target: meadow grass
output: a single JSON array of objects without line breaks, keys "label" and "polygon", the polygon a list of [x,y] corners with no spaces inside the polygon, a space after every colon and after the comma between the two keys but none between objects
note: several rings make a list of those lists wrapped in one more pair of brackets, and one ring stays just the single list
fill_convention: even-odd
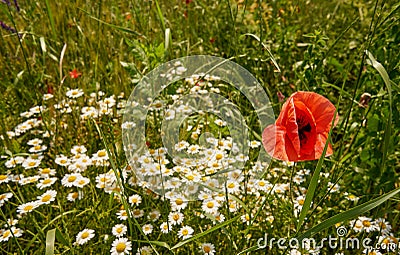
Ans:
[{"label": "meadow grass", "polygon": [[[1,36],[0,61],[1,166],[0,171],[0,254],[303,254],[398,254],[397,250],[388,251],[382,245],[397,248],[399,232],[399,152],[400,6],[396,1],[251,1],[245,0],[207,1],[203,0],[143,1],[0,1]],[[285,99],[297,91],[313,91],[327,98],[336,106],[339,122],[329,135],[334,151],[333,155],[319,160],[291,163],[273,159],[270,164],[255,163],[260,151],[262,130],[251,102],[237,88],[214,77],[203,76],[199,79],[179,81],[167,87],[150,107],[146,120],[146,137],[141,146],[147,146],[147,154],[137,156],[138,166],[128,164],[124,148],[124,130],[136,127],[123,121],[123,114],[131,92],[149,72],[171,60],[191,55],[209,55],[228,59],[244,67],[260,82],[277,117]],[[167,111],[158,105],[170,107],[181,96],[211,92],[219,94],[236,105],[248,126],[250,153],[234,159],[245,162],[242,169],[227,171],[224,188],[202,193],[198,199],[187,202],[182,194],[171,192],[158,194],[147,188],[149,184],[137,177],[141,171],[173,172],[173,177],[198,178],[197,173],[188,162],[183,171],[164,150],[162,140],[162,122]],[[191,114],[183,123],[179,135],[182,149],[194,154],[203,149],[198,142],[204,133],[212,133],[215,138],[206,140],[214,144],[220,154],[207,169],[207,176],[202,176],[205,185],[211,185],[207,178],[223,169],[218,160],[227,158],[235,146],[235,139],[217,114]],[[301,240],[313,237],[318,242],[327,237],[358,238],[361,247],[323,245],[319,247],[278,247],[278,238]],[[372,239],[369,245],[380,249],[365,250],[360,242],[368,238]],[[159,184],[164,188],[173,182]]]}]

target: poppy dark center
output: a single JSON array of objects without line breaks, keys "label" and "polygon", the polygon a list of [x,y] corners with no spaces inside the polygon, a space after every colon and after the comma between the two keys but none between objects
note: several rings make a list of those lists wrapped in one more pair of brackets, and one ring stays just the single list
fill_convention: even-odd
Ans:
[{"label": "poppy dark center", "polygon": [[307,143],[307,133],[311,132],[312,127],[311,126],[309,122],[303,117],[305,116],[300,116],[296,121],[296,122],[298,126],[298,132],[300,140],[300,146],[302,146]]}]

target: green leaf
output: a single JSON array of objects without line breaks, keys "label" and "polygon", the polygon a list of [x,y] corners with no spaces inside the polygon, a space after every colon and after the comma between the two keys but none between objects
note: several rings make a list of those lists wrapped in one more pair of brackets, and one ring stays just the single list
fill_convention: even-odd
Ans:
[{"label": "green leaf", "polygon": [[56,229],[52,229],[48,231],[46,235],[46,248],[45,255],[53,255],[54,253],[54,248],[56,233]]}]

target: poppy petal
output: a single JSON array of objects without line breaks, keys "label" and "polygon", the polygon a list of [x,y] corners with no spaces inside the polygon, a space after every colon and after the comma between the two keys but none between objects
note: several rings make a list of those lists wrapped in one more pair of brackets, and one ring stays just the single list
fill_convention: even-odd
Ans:
[{"label": "poppy petal", "polygon": [[[335,106],[326,98],[316,93],[312,92],[306,92],[300,91],[293,94],[293,99],[296,101],[300,101],[304,103],[309,109],[312,113],[315,121],[317,130],[315,131],[318,133],[329,132],[331,123],[334,116],[335,110]],[[335,126],[339,119],[338,120],[338,116],[335,120]]]}]

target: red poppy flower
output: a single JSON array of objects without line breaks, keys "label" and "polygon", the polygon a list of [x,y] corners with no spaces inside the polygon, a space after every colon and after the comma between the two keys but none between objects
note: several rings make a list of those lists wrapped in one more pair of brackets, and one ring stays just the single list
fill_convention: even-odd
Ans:
[{"label": "red poppy flower", "polygon": [[[293,162],[318,159],[321,157],[328,135],[335,112],[335,106],[326,98],[318,94],[311,92],[305,92],[299,91],[290,96],[283,106],[280,114],[275,123],[265,128],[262,135],[262,141],[265,149],[271,156],[277,159]],[[325,156],[329,156],[333,153],[331,145],[329,143]],[[339,119],[337,115],[334,124],[335,126]]]},{"label": "red poppy flower", "polygon": [[82,74],[75,69],[73,69],[73,70],[69,72],[70,77],[74,79],[75,79],[82,75]]}]

